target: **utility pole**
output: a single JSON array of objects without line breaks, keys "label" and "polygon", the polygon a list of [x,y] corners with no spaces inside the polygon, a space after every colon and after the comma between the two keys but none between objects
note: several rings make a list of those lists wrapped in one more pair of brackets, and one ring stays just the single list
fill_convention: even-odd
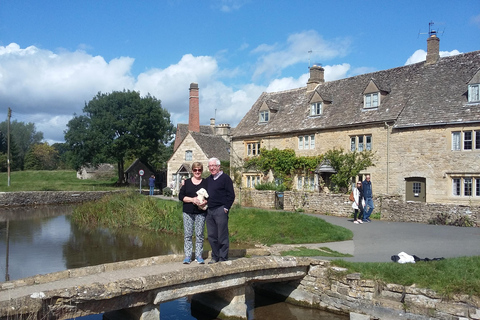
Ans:
[{"label": "utility pole", "polygon": [[10,172],[11,174],[10,165],[10,126],[11,110],[12,109],[8,108],[8,112],[7,131],[7,169],[8,183],[8,187],[10,187]]}]

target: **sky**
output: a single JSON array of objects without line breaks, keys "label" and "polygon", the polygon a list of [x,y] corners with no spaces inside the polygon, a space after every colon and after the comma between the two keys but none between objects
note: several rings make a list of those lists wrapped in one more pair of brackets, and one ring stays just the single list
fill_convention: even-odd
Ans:
[{"label": "sky", "polygon": [[480,0],[397,1],[375,0],[354,1],[340,0],[112,0],[69,0],[0,0],[0,121],[7,120],[8,107],[13,111],[11,121],[32,122],[48,144],[63,142],[67,123],[75,115],[82,115],[84,106],[99,92],[108,93],[115,91],[136,90],[143,96],[149,94],[160,100],[163,108],[168,110],[173,124],[188,123],[189,84],[198,82],[200,98],[200,124],[208,125],[213,117],[218,125],[228,123],[234,128],[263,92],[273,92],[304,87],[309,77],[309,65],[318,64],[324,66],[326,82],[366,73],[393,68],[425,60],[430,21],[440,40],[440,55],[447,56],[480,50]]}]

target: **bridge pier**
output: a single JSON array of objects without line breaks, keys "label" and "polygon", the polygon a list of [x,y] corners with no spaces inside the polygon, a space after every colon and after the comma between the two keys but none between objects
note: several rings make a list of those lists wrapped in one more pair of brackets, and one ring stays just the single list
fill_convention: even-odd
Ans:
[{"label": "bridge pier", "polygon": [[109,312],[104,313],[103,320],[123,320],[127,319],[136,320],[157,320],[161,319],[160,314],[159,306],[154,305],[152,304],[148,304],[143,306],[128,308],[120,310]]},{"label": "bridge pier", "polygon": [[214,291],[205,293],[201,293],[193,295],[191,301],[192,309],[199,308],[222,320],[247,320],[249,311],[253,309],[254,297],[254,291],[251,285],[246,285],[227,289]]}]

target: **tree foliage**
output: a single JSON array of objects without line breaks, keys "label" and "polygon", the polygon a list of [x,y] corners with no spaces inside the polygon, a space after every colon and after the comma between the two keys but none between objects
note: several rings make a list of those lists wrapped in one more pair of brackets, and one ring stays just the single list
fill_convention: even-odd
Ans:
[{"label": "tree foliage", "polygon": [[159,152],[172,137],[174,128],[170,120],[170,113],[161,107],[161,101],[151,96],[141,97],[138,92],[125,90],[108,93],[99,93],[83,108],[83,115],[76,116],[68,122],[65,134],[65,140],[71,151],[71,161],[76,169],[87,164],[97,165],[104,162],[116,162],[118,171],[118,183],[124,183],[124,170],[125,158],[134,157],[146,161]]},{"label": "tree foliage", "polygon": [[340,190],[344,191],[348,190],[352,178],[356,177],[361,171],[369,167],[374,166],[373,158],[373,154],[371,151],[353,152],[346,152],[342,149],[335,149],[327,151],[324,158],[329,161],[330,165],[335,169],[336,173],[332,175],[331,180],[336,187],[337,191]]},{"label": "tree foliage", "polygon": [[37,144],[31,146],[25,157],[25,170],[53,170],[57,168],[58,158],[58,151],[52,146],[51,146],[47,142],[43,143]]},{"label": "tree foliage", "polygon": [[[31,145],[39,143],[43,140],[43,132],[37,132],[34,123],[29,123],[19,122],[16,120],[10,121],[10,140],[11,166],[12,170],[19,169],[24,169],[24,160],[27,153]],[[8,125],[7,121],[0,122],[0,130],[3,134],[6,142],[7,137],[7,133]]]},{"label": "tree foliage", "polygon": [[275,178],[281,180],[287,189],[291,189],[294,174],[313,174],[318,165],[322,163],[324,160],[328,160],[330,164],[337,172],[332,175],[331,179],[337,190],[348,188],[351,179],[359,174],[359,172],[373,165],[373,154],[371,151],[357,152],[346,152],[342,149],[337,149],[329,150],[325,155],[309,156],[296,156],[295,151],[291,149],[280,150],[276,148],[269,150],[262,148],[259,156],[245,159],[244,164],[244,169],[251,169],[260,171],[266,174],[271,170]]}]

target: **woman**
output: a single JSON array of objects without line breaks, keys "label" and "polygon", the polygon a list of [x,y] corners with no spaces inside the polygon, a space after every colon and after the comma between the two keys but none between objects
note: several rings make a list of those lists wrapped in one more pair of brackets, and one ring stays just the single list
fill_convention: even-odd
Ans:
[{"label": "woman", "polygon": [[206,180],[202,179],[203,165],[199,162],[194,162],[192,166],[193,177],[185,181],[180,190],[179,195],[179,200],[183,202],[183,213],[184,235],[184,246],[185,258],[183,263],[188,265],[191,261],[193,246],[192,238],[194,229],[196,238],[195,253],[196,261],[200,264],[204,264],[204,260],[202,256],[203,251],[204,231],[205,222],[207,211],[199,209],[208,202],[205,200],[200,203],[196,193],[201,188],[207,189],[207,184]]},{"label": "woman", "polygon": [[[363,214],[363,210],[365,203],[363,197],[362,182],[360,181],[356,183],[356,187],[353,188],[354,200],[352,204],[352,208],[354,209],[354,222],[355,224],[359,224],[363,223],[362,218]],[[357,213],[358,215],[358,220],[357,217]]]}]

